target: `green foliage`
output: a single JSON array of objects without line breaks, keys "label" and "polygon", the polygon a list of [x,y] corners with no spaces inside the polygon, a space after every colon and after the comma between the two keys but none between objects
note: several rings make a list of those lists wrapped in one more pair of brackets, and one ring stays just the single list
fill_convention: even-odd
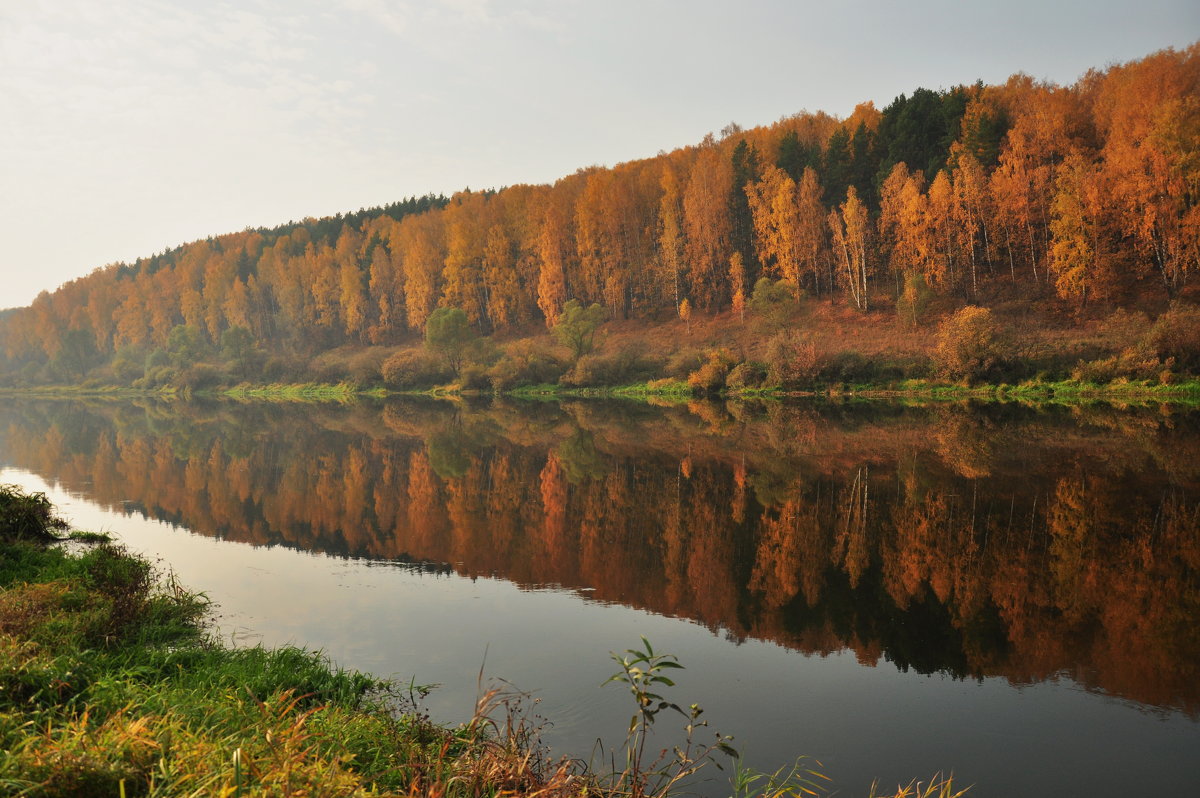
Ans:
[{"label": "green foliage", "polygon": [[425,331],[425,343],[430,350],[440,355],[457,375],[468,352],[479,336],[471,326],[466,314],[462,309],[451,307],[439,307],[428,318]]},{"label": "green foliage", "polygon": [[252,334],[246,328],[239,326],[233,326],[224,331],[221,336],[221,353],[226,360],[239,361],[246,359],[253,349],[254,341]]},{"label": "green foliage", "polygon": [[[664,696],[662,688],[676,686],[667,671],[684,669],[674,654],[656,654],[648,640],[642,636],[642,649],[628,649],[623,654],[609,653],[620,669],[603,683],[620,683],[628,689],[637,708],[629,723],[624,749],[626,762],[622,772],[614,774],[612,786],[620,793],[638,798],[642,796],[668,796],[677,785],[693,776],[709,764],[719,766],[714,757],[718,752],[735,759],[738,755],[731,745],[732,737],[717,734],[712,744],[698,744],[694,742],[694,732],[708,724],[700,719],[704,709],[693,703],[686,710]],[[647,738],[659,715],[665,711],[682,716],[685,721],[685,743],[673,749],[674,757],[665,761],[661,757],[652,762],[646,760]]]},{"label": "green foliage", "polygon": [[60,350],[50,366],[68,380],[78,380],[101,360],[101,355],[96,346],[95,338],[89,330],[76,329],[68,331],[62,336]]},{"label": "green foliage", "polygon": [[749,305],[753,313],[772,327],[780,327],[785,323],[796,306],[795,286],[784,280],[772,281],[767,278],[760,278],[755,284]]},{"label": "green foliage", "polygon": [[170,332],[167,339],[166,352],[171,364],[178,368],[190,365],[201,359],[207,353],[207,346],[200,329],[190,325],[176,325]]},{"label": "green foliage", "polygon": [[212,388],[226,381],[226,375],[219,367],[209,363],[196,363],[178,373],[171,381],[176,387],[189,391],[200,391]]},{"label": "green foliage", "polygon": [[146,358],[137,348],[126,346],[117,350],[110,365],[113,375],[119,382],[128,383],[144,375]]},{"label": "green foliage", "polygon": [[66,522],[56,516],[52,504],[43,493],[26,493],[14,485],[0,485],[0,540],[48,540],[57,538],[59,532],[67,528]]},{"label": "green foliage", "polygon": [[[931,181],[936,172],[945,167],[951,145],[961,132],[961,120],[966,109],[966,91],[960,86],[950,90],[935,91],[918,87],[910,96],[901,94],[883,109],[878,132],[879,141],[885,147],[877,172],[881,181],[898,162],[904,162],[912,169],[921,169]],[[996,130],[981,131],[981,135],[995,136]],[[983,144],[990,144],[990,137]]]},{"label": "green foliage", "polygon": [[928,285],[923,274],[917,271],[905,271],[904,276],[904,286],[896,304],[897,315],[902,324],[910,328],[919,327],[932,296],[932,291]]},{"label": "green foliage", "polygon": [[574,485],[602,478],[609,470],[595,445],[594,436],[586,430],[580,429],[564,440],[555,448],[555,452],[564,470],[567,480]]},{"label": "green foliage", "polygon": [[[782,767],[770,774],[747,767],[740,757],[736,762],[731,782],[732,790],[732,798],[754,798],[759,795],[768,798],[796,798],[800,796],[816,796],[826,791],[830,779],[820,771],[806,765],[805,761],[808,757],[800,757],[791,767]],[[817,760],[812,760],[819,768],[823,765]]]},{"label": "green foliage", "polygon": [[596,303],[586,307],[575,298],[565,304],[559,317],[552,329],[552,333],[558,342],[570,349],[574,360],[578,361],[581,357],[592,352],[596,330],[605,318],[604,309]]}]

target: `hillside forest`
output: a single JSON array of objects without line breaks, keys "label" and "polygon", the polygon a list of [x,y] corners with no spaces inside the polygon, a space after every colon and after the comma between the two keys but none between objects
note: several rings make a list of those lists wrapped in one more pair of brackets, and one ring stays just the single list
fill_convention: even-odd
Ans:
[{"label": "hillside forest", "polygon": [[506,389],[523,384],[613,385],[667,377],[707,390],[920,378],[981,379],[1171,380],[1200,369],[1200,315],[1195,277],[1200,264],[1200,44],[1085,73],[1073,86],[1057,86],[1018,73],[1002,84],[914,90],[880,109],[864,102],[846,119],[806,111],[750,130],[734,124],[692,146],[611,167],[586,167],[554,183],[412,198],[380,208],[215,236],[128,263],[111,264],[37,297],[31,306],[0,311],[0,387],[72,384],[195,388],[270,381],[339,381],[404,388],[453,383],[462,387]]}]

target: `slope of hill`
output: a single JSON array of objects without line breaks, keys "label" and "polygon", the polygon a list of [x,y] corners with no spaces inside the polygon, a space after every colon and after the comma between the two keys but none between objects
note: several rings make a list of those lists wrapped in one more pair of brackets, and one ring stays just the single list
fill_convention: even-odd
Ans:
[{"label": "slope of hill", "polygon": [[[730,127],[696,145],[640,161],[581,170],[553,184],[417,198],[357,213],[219,236],[126,264],[112,264],[38,297],[30,307],[0,314],[0,385],[78,383],[199,386],[263,379],[350,378],[366,384],[387,379],[386,357],[400,382],[456,380],[479,388],[564,379],[577,385],[692,374],[709,364],[717,382],[745,363],[740,384],[934,376],[1020,378],[1038,373],[1089,378],[1150,377],[1195,369],[1200,352],[1191,280],[1200,264],[1200,44],[1087,74],[1067,88],[1016,75],[1002,85],[913,91],[880,110],[864,103],[846,120],[806,112],[753,130]],[[609,322],[608,347],[584,362],[540,340],[572,300],[600,306]],[[501,345],[476,346],[452,365],[402,348],[420,341],[432,313],[461,310],[468,337],[487,336]],[[986,344],[956,367],[951,347],[964,340]],[[645,363],[618,350],[614,341],[637,342]]]}]

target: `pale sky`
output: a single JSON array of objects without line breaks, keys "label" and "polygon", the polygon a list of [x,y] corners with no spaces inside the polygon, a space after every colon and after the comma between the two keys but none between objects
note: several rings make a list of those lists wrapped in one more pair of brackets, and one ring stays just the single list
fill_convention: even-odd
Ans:
[{"label": "pale sky", "polygon": [[114,261],[129,261],[200,237],[378,205],[413,195],[551,181],[590,164],[610,165],[691,144],[732,121],[749,128],[807,109],[846,116],[859,101],[872,100],[882,109],[896,94],[973,82],[1000,83],[1015,71],[1069,85],[1084,71],[1200,40],[1200,3],[1195,0],[906,0],[740,0],[322,0],[0,0],[0,308],[28,304],[37,293]]}]

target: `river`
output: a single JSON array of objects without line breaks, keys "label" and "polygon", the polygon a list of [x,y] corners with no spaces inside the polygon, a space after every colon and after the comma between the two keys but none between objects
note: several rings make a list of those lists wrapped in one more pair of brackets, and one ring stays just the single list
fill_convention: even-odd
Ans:
[{"label": "river", "polygon": [[[216,602],[215,634],[237,645],[293,643],[323,650],[336,664],[437,687],[424,702],[435,719],[452,722],[468,717],[479,688],[499,679],[530,695],[528,712],[546,720],[543,738],[555,752],[600,761],[620,745],[634,705],[617,685],[600,686],[616,667],[609,654],[639,645],[643,636],[684,663],[669,698],[705,707],[703,738],[729,733],[751,766],[773,770],[806,754],[845,796],[950,772],[972,797],[1200,793],[1200,413],[1188,409],[871,403],[694,403],[662,406],[617,401],[410,400],[329,405],[146,401],[10,400],[0,410],[0,481],[47,492],[76,527],[107,531]],[[697,789],[727,795],[723,773]],[[663,741],[683,722],[660,714]]]}]

